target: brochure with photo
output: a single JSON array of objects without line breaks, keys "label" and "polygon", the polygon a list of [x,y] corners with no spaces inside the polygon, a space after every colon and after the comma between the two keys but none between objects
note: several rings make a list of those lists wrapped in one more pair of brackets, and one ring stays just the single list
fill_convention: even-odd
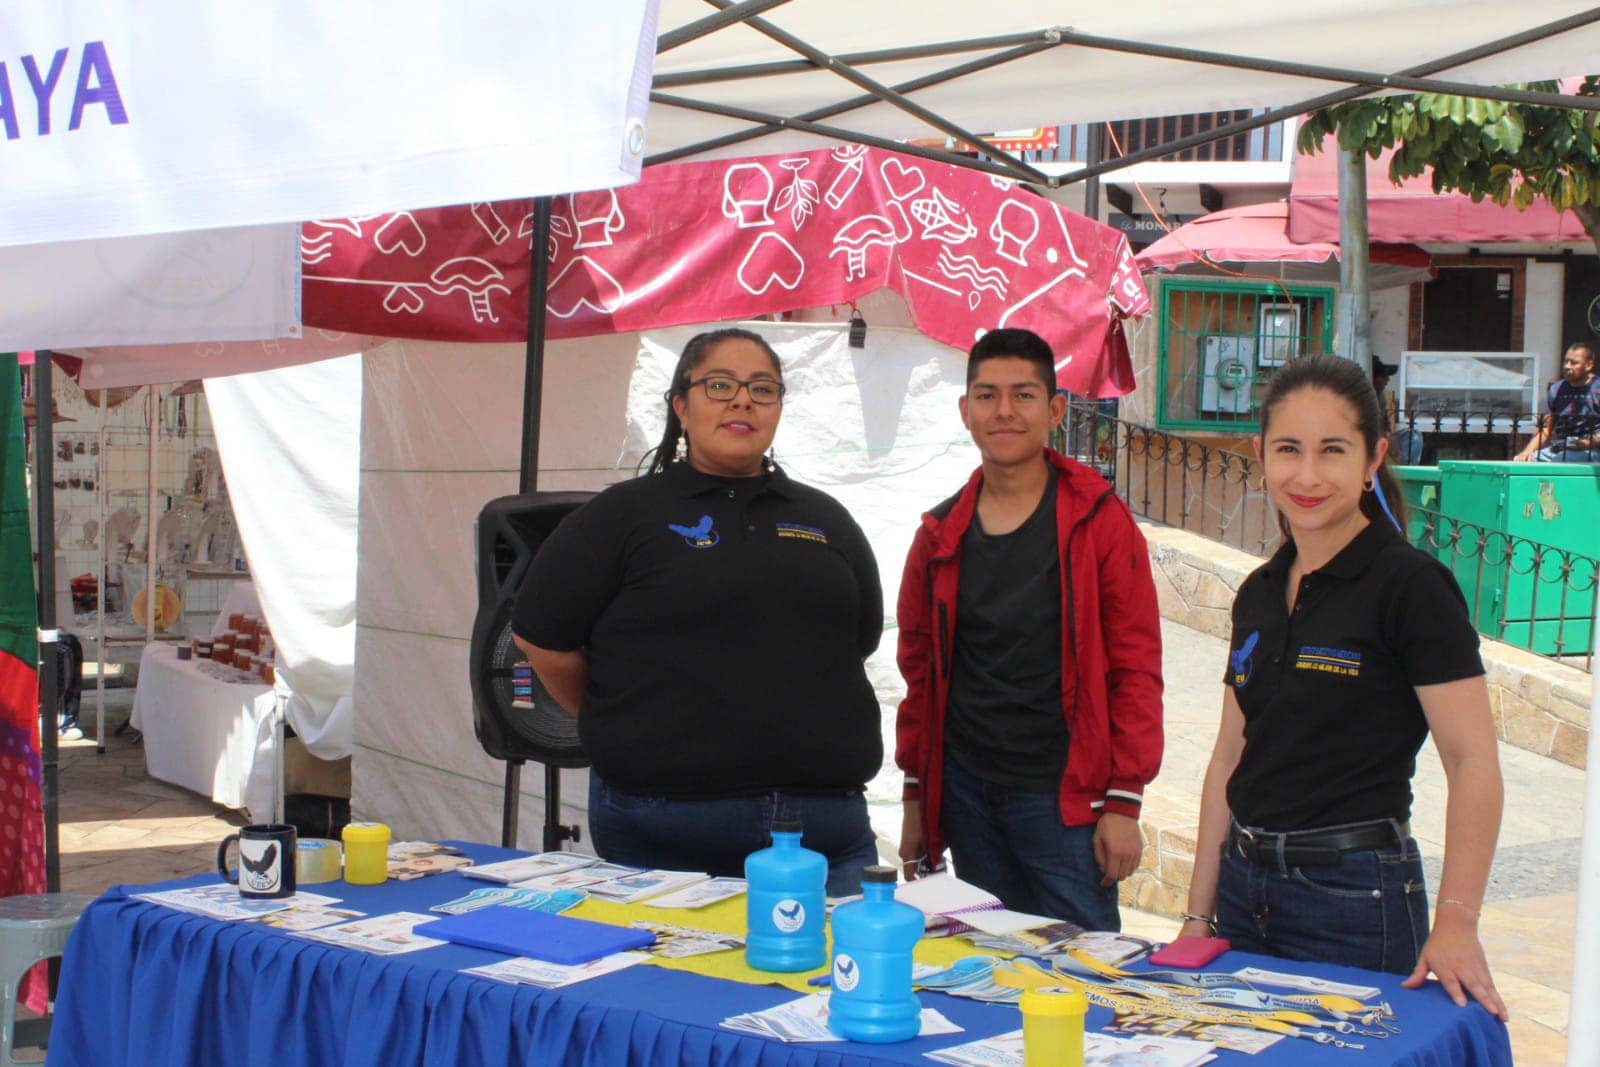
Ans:
[{"label": "brochure with photo", "polygon": [[520,957],[465,970],[463,974],[473,974],[505,982],[531,985],[543,988],[556,988],[569,985],[639,964],[649,958],[647,953],[639,951],[624,951],[579,964],[560,964]]},{"label": "brochure with photo", "polygon": [[475,865],[461,872],[469,877],[506,884],[526,881],[597,864],[596,858],[568,852],[549,852],[492,863]]},{"label": "brochure with photo", "polygon": [[301,906],[322,906],[340,903],[339,899],[309,892],[300,892],[292,896],[275,900],[257,900],[241,898],[237,886],[226,882],[192,888],[133,894],[134,898],[178,910],[225,921],[246,920]]},{"label": "brochure with photo", "polygon": [[618,878],[590,887],[587,892],[596,897],[618,903],[634,903],[708,880],[709,876],[704,873],[662,870],[651,870]]},{"label": "brochure with photo", "polygon": [[412,931],[416,924],[435,921],[435,916],[406,912],[371,917],[320,929],[295,932],[297,936],[337,946],[355,949],[380,955],[392,955],[413,952],[442,945],[446,942],[432,938],[415,935]]},{"label": "brochure with photo", "polygon": [[695,884],[683,889],[646,900],[645,906],[660,908],[695,909],[745,894],[748,887],[745,878],[719,877]]},{"label": "brochure with photo", "polygon": [[268,926],[290,932],[311,930],[364,918],[367,914],[349,909],[320,906],[303,906],[272,913],[249,920],[253,924]]},{"label": "brochure with photo", "polygon": [[685,958],[744,948],[745,940],[737,935],[640,920],[632,923],[633,927],[653,932],[657,940],[645,950],[651,955],[664,958]]}]

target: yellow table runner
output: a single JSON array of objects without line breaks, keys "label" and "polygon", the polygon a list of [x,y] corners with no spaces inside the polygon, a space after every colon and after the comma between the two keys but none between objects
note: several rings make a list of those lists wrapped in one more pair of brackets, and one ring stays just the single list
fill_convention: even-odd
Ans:
[{"label": "yellow table runner", "polygon": [[[746,899],[743,895],[697,909],[674,909],[649,907],[641,903],[621,904],[590,898],[563,914],[625,927],[640,920],[745,936],[746,929]],[[746,965],[742,949],[684,958],[652,957],[649,962],[662,967],[752,984],[764,985],[779,984],[800,992],[815,992],[819,988],[808,984],[808,979],[829,973],[827,966],[808,971],[785,974],[755,970]],[[913,952],[916,962],[947,967],[960,959],[981,953],[961,937],[922,938]]]}]

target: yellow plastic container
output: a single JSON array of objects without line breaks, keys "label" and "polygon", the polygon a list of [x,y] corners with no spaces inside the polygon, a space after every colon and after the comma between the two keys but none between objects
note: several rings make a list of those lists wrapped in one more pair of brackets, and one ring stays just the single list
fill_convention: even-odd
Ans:
[{"label": "yellow plastic container", "polygon": [[1060,987],[1042,987],[1023,991],[1019,1004],[1023,1017],[1024,1045],[1024,1067],[1082,1067],[1084,1060],[1084,1020],[1089,1003],[1083,993]]},{"label": "yellow plastic container", "polygon": [[342,832],[344,851],[344,881],[356,885],[376,885],[387,881],[387,854],[391,833],[386,824],[373,822],[354,822],[347,825]]}]

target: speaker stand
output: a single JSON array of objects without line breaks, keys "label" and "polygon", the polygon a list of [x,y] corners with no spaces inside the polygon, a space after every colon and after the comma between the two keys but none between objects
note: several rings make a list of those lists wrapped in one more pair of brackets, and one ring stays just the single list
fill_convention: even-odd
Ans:
[{"label": "speaker stand", "polygon": [[[578,825],[565,825],[560,822],[560,768],[553,766],[545,765],[545,793],[544,797],[545,817],[543,827],[543,851],[549,852],[560,851],[564,841],[581,841],[581,831]],[[507,760],[502,813],[502,847],[515,848],[517,842],[522,759]]]}]

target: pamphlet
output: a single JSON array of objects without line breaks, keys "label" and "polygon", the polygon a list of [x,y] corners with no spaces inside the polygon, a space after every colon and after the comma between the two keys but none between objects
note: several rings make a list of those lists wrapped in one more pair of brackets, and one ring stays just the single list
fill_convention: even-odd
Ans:
[{"label": "pamphlet", "polygon": [[645,902],[646,906],[660,908],[696,909],[744,894],[747,890],[747,882],[744,878],[720,877],[711,879],[665,895],[651,898]]},{"label": "pamphlet", "polygon": [[[785,1042],[840,1041],[846,1040],[834,1034],[827,1028],[827,1007],[830,993],[823,992],[809,995],[760,1011],[733,1016],[723,1021],[721,1027]],[[963,1032],[961,1028],[934,1009],[924,1008],[921,1013],[921,1029],[919,1035],[924,1037]]]},{"label": "pamphlet", "polygon": [[388,850],[388,877],[395,880],[406,881],[472,866],[473,861],[465,856],[459,848],[432,842],[412,841],[390,843]]},{"label": "pamphlet", "polygon": [[334,926],[299,932],[294,935],[341,947],[346,947],[381,955],[406,953],[439,946],[447,942],[413,934],[413,927],[419,923],[435,921],[433,916],[407,912],[399,912],[391,914],[366,918]]},{"label": "pamphlet", "polygon": [[597,862],[590,865],[552,874],[544,875],[509,883],[515,887],[549,891],[585,888],[620,877],[643,873],[644,869],[602,862]]},{"label": "pamphlet", "polygon": [[300,906],[311,905],[320,906],[340,903],[339,899],[303,891],[286,898],[266,900],[241,897],[237,886],[228,882],[191,888],[134,894],[133,898],[179,910],[225,921],[250,919]]},{"label": "pamphlet", "polygon": [[476,865],[461,872],[469,877],[507,884],[555,874],[595,864],[597,860],[593,857],[567,852],[549,852],[492,863]]},{"label": "pamphlet", "polygon": [[1108,1032],[1146,1037],[1183,1038],[1213,1045],[1223,1049],[1254,1054],[1272,1046],[1282,1039],[1284,1035],[1242,1027],[1198,1022],[1161,1015],[1123,1012],[1115,1012],[1113,1021],[1102,1029]]},{"label": "pamphlet", "polygon": [[655,934],[657,940],[645,950],[651,955],[664,958],[684,958],[743,948],[745,943],[742,937],[731,934],[640,920],[631,924],[636,928],[647,930]]},{"label": "pamphlet", "polygon": [[1317,994],[1340,995],[1364,1001],[1378,996],[1381,991],[1378,987],[1353,985],[1322,978],[1247,967],[1234,972],[1235,976],[1251,983],[1268,985]]},{"label": "pamphlet", "polygon": [[466,895],[431,907],[429,911],[447,915],[458,915],[497,905],[554,913],[560,913],[570,909],[585,900],[585,894],[578,891],[562,891],[550,892],[532,889],[511,887],[493,887],[473,890]]},{"label": "pamphlet", "polygon": [[[965,935],[976,947],[999,953],[1044,958],[1060,953],[1076,938],[1084,934],[1083,928],[1064,920],[1048,920],[1044,924],[999,935],[976,932]],[[996,913],[977,913],[972,919]]]},{"label": "pamphlet", "polygon": [[652,870],[619,878],[590,887],[587,892],[596,897],[618,903],[632,903],[640,901],[707,880],[709,875],[702,873],[662,870]]},{"label": "pamphlet", "polygon": [[533,985],[543,988],[558,988],[636,965],[648,959],[648,954],[640,951],[624,951],[579,964],[566,965],[520,957],[468,969],[461,973],[483,976],[504,982]]},{"label": "pamphlet", "polygon": [[1110,966],[1116,966],[1145,957],[1158,947],[1157,943],[1134,935],[1101,931],[1086,931],[1072,938],[1064,947],[1080,952]]},{"label": "pamphlet", "polygon": [[939,991],[952,995],[992,1003],[1019,1003],[1021,988],[1001,985],[994,980],[993,973],[994,965],[1006,962],[995,956],[973,956],[960,959],[946,968],[915,977],[914,984],[920,988]]},{"label": "pamphlet", "polygon": [[298,906],[248,920],[253,923],[292,932],[316,929],[367,917],[364,913],[345,908],[336,908],[321,906]]},{"label": "pamphlet", "polygon": [[[1090,1032],[1084,1035],[1083,1067],[1194,1067],[1215,1059],[1213,1045],[1182,1039],[1147,1038],[1131,1039]],[[959,1067],[1021,1067],[1024,1063],[1023,1031],[1018,1030],[957,1046],[925,1053],[925,1058]]]}]

